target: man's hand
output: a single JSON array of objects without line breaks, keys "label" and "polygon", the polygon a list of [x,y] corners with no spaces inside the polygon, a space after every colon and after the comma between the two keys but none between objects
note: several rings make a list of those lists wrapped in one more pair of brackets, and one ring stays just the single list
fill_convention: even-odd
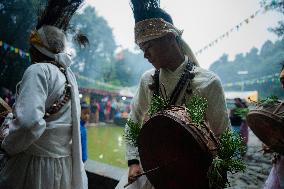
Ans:
[{"label": "man's hand", "polygon": [[142,173],[142,169],[141,169],[140,165],[136,164],[134,164],[130,166],[129,169],[128,178],[128,182],[131,183],[135,181],[137,179],[133,177],[135,177],[135,176]]},{"label": "man's hand", "polygon": [[272,153],[273,152],[270,148],[270,147],[263,143],[262,142],[262,146],[263,154]]}]

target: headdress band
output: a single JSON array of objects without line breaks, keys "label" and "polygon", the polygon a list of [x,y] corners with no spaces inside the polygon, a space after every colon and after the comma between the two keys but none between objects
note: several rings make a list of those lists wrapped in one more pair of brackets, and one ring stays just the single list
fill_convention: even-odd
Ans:
[{"label": "headdress band", "polygon": [[180,36],[182,35],[182,31],[178,29],[174,26],[171,23],[167,22],[161,18],[150,18],[152,19],[147,19],[136,23],[135,26],[135,41],[137,45],[148,41],[153,39],[162,37],[167,34],[169,33],[173,33],[176,36]]}]

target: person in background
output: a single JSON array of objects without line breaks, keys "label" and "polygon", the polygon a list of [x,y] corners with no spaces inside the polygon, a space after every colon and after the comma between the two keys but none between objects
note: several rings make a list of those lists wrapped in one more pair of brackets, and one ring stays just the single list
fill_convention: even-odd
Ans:
[{"label": "person in background", "polygon": [[100,122],[104,122],[105,120],[105,103],[103,99],[102,98],[99,104],[100,107],[99,112],[99,120]]},{"label": "person in background", "polygon": [[95,100],[91,103],[90,108],[90,121],[89,119],[90,123],[97,123],[97,119],[98,120],[96,116],[98,115],[96,115],[98,110],[97,102]]},{"label": "person in background", "polygon": [[283,62],[282,69],[282,70],[279,77],[280,82],[283,89],[284,89],[284,64]]},{"label": "person in background", "polygon": [[108,122],[110,121],[111,105],[111,100],[109,97],[105,105],[105,121]]},{"label": "person in background", "polygon": [[[247,150],[248,138],[249,135],[247,122],[245,117],[246,116],[242,117],[242,122],[240,128],[240,135],[243,143]],[[238,103],[239,103],[242,108],[248,108],[247,104],[239,98],[237,98]]]},{"label": "person in background", "polygon": [[80,125],[81,140],[82,152],[82,160],[84,164],[86,162],[88,157],[87,148],[87,132],[86,123],[88,123],[90,116],[90,110],[89,106],[86,102],[82,102],[81,104],[81,108]]},{"label": "person in background", "polygon": [[245,117],[238,113],[241,109],[243,109],[247,108],[247,106],[245,102],[241,99],[239,98],[235,98],[234,100],[235,108],[233,108],[230,112],[230,119],[233,131],[239,134],[242,139],[242,141],[246,148],[247,148],[248,138],[248,128],[247,123]]},{"label": "person in background", "polygon": [[96,100],[95,103],[95,107],[96,105],[97,109],[95,113],[95,123],[98,123],[99,122],[99,118],[100,106],[99,102]]},{"label": "person in background", "polygon": [[111,102],[111,106],[110,119],[113,120],[114,120],[115,112],[116,114],[117,105],[117,101],[115,97],[114,97]]},{"label": "person in background", "polygon": [[36,27],[30,34],[29,43],[30,47],[29,52],[31,56],[32,65],[27,68],[18,87],[15,105],[14,105],[11,118],[6,124],[9,129],[8,133],[4,138],[1,144],[1,148],[9,157],[6,163],[0,171],[0,189],[88,189],[87,177],[81,160],[80,129],[80,101],[78,87],[75,76],[70,67],[72,61],[66,50],[67,44],[66,31],[69,26],[69,22],[72,16],[77,9],[81,5],[82,1],[56,0],[49,0],[38,20]]},{"label": "person in background", "polygon": [[229,116],[231,124],[233,131],[239,134],[240,134],[240,128],[243,120],[242,119],[241,114],[240,116],[237,112],[241,107],[242,109],[241,99],[239,98],[235,98],[234,101],[234,106],[235,106],[234,108],[230,110],[230,114]]}]

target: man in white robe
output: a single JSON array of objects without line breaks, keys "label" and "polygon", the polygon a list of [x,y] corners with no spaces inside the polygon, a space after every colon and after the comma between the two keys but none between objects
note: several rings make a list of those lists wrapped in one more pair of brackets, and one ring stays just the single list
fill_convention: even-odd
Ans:
[{"label": "man in white robe", "polygon": [[[16,98],[16,102],[13,109],[14,118],[9,121],[8,125],[9,129],[9,133],[3,140],[1,147],[9,155],[9,159],[0,173],[0,188],[11,189],[87,189],[87,179],[81,158],[80,132],[79,128],[80,114],[80,106],[78,88],[75,77],[70,68],[71,60],[69,56],[64,52],[66,38],[63,31],[53,26],[44,25],[39,29],[33,32],[30,39],[31,46],[30,51],[32,59],[34,63],[26,70],[20,83]],[[66,91],[66,87],[70,87],[71,97],[67,100],[65,104],[56,104],[56,101],[61,101]],[[61,106],[60,110],[52,114],[47,114],[47,109],[53,106]],[[56,48],[56,51],[51,50]],[[57,64],[50,64],[52,62]]]},{"label": "man in white robe", "polygon": [[[156,6],[151,8],[152,5],[144,5],[149,9],[147,13],[143,14],[136,9],[137,1],[133,0],[132,4],[135,20],[135,38],[136,44],[144,51],[144,56],[155,68],[144,73],[141,78],[137,92],[133,99],[131,109],[130,119],[141,124],[148,118],[147,112],[150,106],[153,92],[150,88],[154,81],[153,77],[155,70],[160,70],[159,77],[160,84],[162,83],[168,95],[172,94],[189,61],[194,64],[192,71],[195,76],[190,82],[190,89],[193,93],[188,93],[185,89],[181,92],[177,100],[176,105],[180,105],[188,102],[194,94],[206,98],[208,102],[208,107],[206,111],[205,119],[211,129],[218,138],[229,125],[229,122],[223,89],[219,78],[212,72],[201,68],[189,47],[181,38],[182,32],[175,27],[170,16],[164,11]],[[140,163],[138,149],[128,141],[126,141],[126,157],[129,168],[128,173],[123,176],[116,188],[121,189],[128,183],[132,183],[126,189],[152,189],[154,188],[145,176],[135,179],[135,176],[143,172]],[[129,127],[126,123],[125,131],[129,131]]]}]

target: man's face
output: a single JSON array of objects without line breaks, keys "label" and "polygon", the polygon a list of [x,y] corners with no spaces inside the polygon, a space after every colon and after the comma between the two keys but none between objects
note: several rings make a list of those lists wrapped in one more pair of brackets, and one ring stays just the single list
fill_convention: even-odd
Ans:
[{"label": "man's face", "polygon": [[280,74],[279,78],[283,89],[284,89],[284,68]]},{"label": "man's face", "polygon": [[171,40],[170,36],[167,35],[160,38],[154,39],[141,44],[140,47],[143,52],[144,52],[144,56],[156,69],[165,68],[167,64],[168,61],[169,63],[170,56],[169,58],[168,53],[171,48]]}]

